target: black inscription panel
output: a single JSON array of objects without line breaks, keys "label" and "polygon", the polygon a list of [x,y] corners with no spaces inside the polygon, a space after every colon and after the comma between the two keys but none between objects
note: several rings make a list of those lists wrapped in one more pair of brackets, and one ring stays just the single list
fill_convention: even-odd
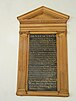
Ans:
[{"label": "black inscription panel", "polygon": [[29,46],[29,59],[28,74],[28,90],[31,91],[57,91],[57,58],[56,43],[56,34],[32,34],[30,35]]}]

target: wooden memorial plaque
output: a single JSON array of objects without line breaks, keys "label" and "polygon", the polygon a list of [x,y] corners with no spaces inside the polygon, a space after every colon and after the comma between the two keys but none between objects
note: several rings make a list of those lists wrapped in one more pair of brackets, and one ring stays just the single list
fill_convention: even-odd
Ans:
[{"label": "wooden memorial plaque", "polygon": [[68,85],[68,75],[67,56],[67,21],[69,18],[70,17],[66,15],[53,10],[43,6],[41,7],[36,9],[30,12],[18,17],[18,19],[20,23],[20,27],[19,42],[19,52],[18,71],[18,77],[17,88],[17,92],[16,94],[20,96],[26,96],[30,95],[30,96],[34,95],[39,96],[69,96]]}]

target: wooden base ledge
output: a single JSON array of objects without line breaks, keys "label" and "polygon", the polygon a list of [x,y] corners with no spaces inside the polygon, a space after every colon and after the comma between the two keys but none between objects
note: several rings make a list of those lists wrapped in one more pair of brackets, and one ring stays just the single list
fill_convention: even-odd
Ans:
[{"label": "wooden base ledge", "polygon": [[45,96],[58,97],[69,97],[69,93],[62,93],[52,92],[54,93],[50,92],[52,93],[44,92],[46,93],[40,92],[42,93],[36,92],[35,93],[31,92],[19,91],[17,91],[16,94],[18,96],[42,96],[47,97]]}]

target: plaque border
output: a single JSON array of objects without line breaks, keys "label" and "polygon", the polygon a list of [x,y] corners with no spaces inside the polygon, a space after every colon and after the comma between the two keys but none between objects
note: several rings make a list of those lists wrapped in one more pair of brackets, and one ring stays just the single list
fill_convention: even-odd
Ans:
[{"label": "plaque border", "polygon": [[[60,58],[61,60],[60,55],[60,51],[61,51],[62,54],[62,50],[60,50],[60,46],[60,41],[62,41],[61,37],[67,36],[65,34],[67,33],[62,32],[64,33],[52,32],[34,32],[28,31],[27,34],[24,33],[20,35],[24,38],[23,39],[24,41],[26,37],[27,41],[27,45],[26,48],[27,46],[26,57],[26,66],[27,68],[25,68],[26,72],[25,73],[25,83],[26,81],[25,85],[25,89],[18,89],[17,94],[18,95],[28,96],[26,95],[30,96],[34,95],[39,96],[68,96],[68,93],[63,91],[61,92],[60,93],[61,89],[61,87],[60,89],[61,85],[61,82],[63,83],[63,81],[61,81],[60,75],[62,75],[59,73],[63,71],[64,70],[61,71],[60,64],[61,66],[60,62]],[[27,84],[28,80],[28,66],[29,54],[29,35],[32,34],[38,34],[36,33],[40,34],[38,33],[43,34],[56,34],[56,39],[57,45],[56,43],[57,47],[57,89],[59,90],[55,91],[28,91],[28,82]],[[25,53],[25,50],[24,51]]]}]

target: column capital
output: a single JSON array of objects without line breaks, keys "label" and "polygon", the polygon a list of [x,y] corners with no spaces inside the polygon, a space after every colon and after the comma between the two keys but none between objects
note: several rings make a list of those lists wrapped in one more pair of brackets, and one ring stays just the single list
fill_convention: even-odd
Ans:
[{"label": "column capital", "polygon": [[21,35],[24,34],[29,35],[29,31],[24,31],[26,32],[19,31],[20,36]]}]

